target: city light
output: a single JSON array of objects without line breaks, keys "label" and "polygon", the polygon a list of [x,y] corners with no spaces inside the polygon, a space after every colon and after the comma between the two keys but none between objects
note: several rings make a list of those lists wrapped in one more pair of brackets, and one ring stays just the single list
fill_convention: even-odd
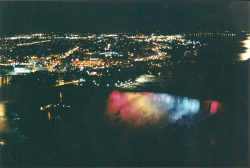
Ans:
[{"label": "city light", "polygon": [[43,41],[37,41],[29,43],[16,44],[18,45],[16,46],[21,46],[26,45],[26,46],[35,44],[39,44],[49,42],[52,40],[45,40]]}]

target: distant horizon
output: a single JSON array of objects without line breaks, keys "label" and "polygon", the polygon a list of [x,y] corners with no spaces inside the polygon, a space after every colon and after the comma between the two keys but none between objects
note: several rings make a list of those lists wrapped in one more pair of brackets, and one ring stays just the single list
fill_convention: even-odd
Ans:
[{"label": "distant horizon", "polygon": [[19,33],[23,34],[33,32],[61,32],[84,33],[119,33],[135,33],[137,29],[142,33],[146,34],[158,31],[165,34],[186,33],[193,33],[199,31],[205,32],[220,31],[240,32],[243,30],[250,30],[249,14],[250,2],[244,1],[231,1],[227,2],[223,1],[202,2],[192,1],[177,2],[171,1],[138,1],[134,2],[130,1],[121,1],[117,2],[109,1],[94,2],[86,1],[57,1],[49,2],[25,1],[19,2],[8,1],[6,2],[0,2],[0,31],[2,35],[18,34]]},{"label": "distant horizon", "polygon": [[75,34],[88,35],[86,34],[92,35],[96,35],[107,34],[105,35],[112,34],[129,34],[134,35],[139,34],[146,35],[148,36],[153,34],[162,35],[173,35],[182,34],[186,34],[209,33],[229,33],[242,34],[246,33],[247,36],[249,32],[250,34],[250,31],[244,31],[244,30],[236,32],[237,31],[228,31],[230,30],[219,31],[213,30],[215,31],[205,31],[187,32],[182,32],[170,33],[156,32],[158,31],[152,32],[140,32],[136,33],[136,31],[134,32],[99,32],[63,32],[65,31],[59,32],[52,32],[54,31],[48,32],[32,32],[20,33],[4,34],[0,34],[1,37],[10,36],[23,35],[40,34],[59,34],[63,35],[68,34]]}]

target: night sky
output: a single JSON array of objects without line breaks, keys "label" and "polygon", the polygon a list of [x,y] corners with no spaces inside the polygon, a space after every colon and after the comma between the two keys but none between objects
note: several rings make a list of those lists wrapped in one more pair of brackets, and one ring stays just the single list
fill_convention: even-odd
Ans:
[{"label": "night sky", "polygon": [[244,30],[249,30],[250,17],[250,3],[233,1],[229,2],[220,1],[208,2],[195,2],[191,1],[179,2],[170,1],[150,2],[141,2],[121,1],[117,2],[113,1],[97,2],[64,2],[0,2],[0,15],[1,19],[0,28],[1,35],[10,34],[37,32],[47,32],[100,33],[135,33],[137,29],[143,33],[150,33],[158,31],[161,33],[184,33],[200,31],[221,31],[228,30],[237,32]]}]

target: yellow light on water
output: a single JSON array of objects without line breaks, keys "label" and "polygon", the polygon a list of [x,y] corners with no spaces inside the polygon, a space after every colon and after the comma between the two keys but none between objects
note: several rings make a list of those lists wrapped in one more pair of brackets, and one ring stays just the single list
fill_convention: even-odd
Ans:
[{"label": "yellow light on water", "polygon": [[8,126],[6,116],[6,108],[4,102],[0,102],[0,134],[6,131],[7,131]]},{"label": "yellow light on water", "polygon": [[5,142],[4,141],[0,141],[0,145],[3,146],[5,145]]},{"label": "yellow light on water", "polygon": [[51,119],[51,115],[49,111],[48,113],[48,119],[50,120]]}]

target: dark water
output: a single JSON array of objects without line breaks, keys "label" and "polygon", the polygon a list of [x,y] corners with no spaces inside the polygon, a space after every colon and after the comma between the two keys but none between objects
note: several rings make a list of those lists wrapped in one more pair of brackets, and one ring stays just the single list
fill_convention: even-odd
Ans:
[{"label": "dark water", "polygon": [[[208,42],[214,50],[206,51],[208,55],[213,55],[213,59],[210,57],[200,61],[198,65],[182,64],[170,69],[171,73],[160,76],[144,75],[137,79],[136,83],[117,89],[88,88],[75,86],[51,87],[34,87],[18,85],[10,86],[16,89],[9,89],[9,97],[0,103],[0,116],[1,166],[25,167],[30,166],[64,167],[103,166],[179,166],[207,166],[211,167],[222,166],[242,166],[247,167],[249,162],[248,137],[249,137],[248,122],[249,117],[248,112],[248,91],[249,61],[241,62],[235,61],[236,55],[242,51],[240,40],[231,39],[227,40],[220,39],[214,43]],[[60,92],[63,96],[60,101]]]}]

